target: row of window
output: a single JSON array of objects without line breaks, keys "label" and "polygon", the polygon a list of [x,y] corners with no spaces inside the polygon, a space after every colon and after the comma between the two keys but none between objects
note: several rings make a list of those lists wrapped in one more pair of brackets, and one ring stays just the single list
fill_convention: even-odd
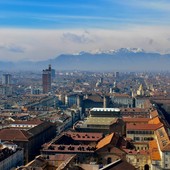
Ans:
[{"label": "row of window", "polygon": [[134,140],[137,141],[150,141],[154,139],[155,138],[149,137],[134,137]]},{"label": "row of window", "polygon": [[154,131],[138,131],[132,130],[134,131],[127,131],[127,134],[154,134]]},{"label": "row of window", "polygon": [[87,127],[92,128],[108,128],[110,126],[106,125],[87,125]]},{"label": "row of window", "polygon": [[11,125],[11,127],[35,127],[35,125],[23,125],[17,124],[15,125]]},{"label": "row of window", "polygon": [[148,150],[148,147],[136,147],[137,150]]}]

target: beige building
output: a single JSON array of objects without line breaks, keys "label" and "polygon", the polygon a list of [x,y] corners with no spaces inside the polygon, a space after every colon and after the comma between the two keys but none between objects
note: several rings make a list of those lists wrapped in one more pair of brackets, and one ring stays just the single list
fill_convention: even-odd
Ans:
[{"label": "beige building", "polygon": [[154,161],[153,159],[152,163],[152,167],[153,167],[157,170],[160,168],[167,170],[169,170],[170,168],[170,146],[169,133],[169,131],[170,133],[169,128],[168,128],[164,126],[160,128],[156,131],[156,142],[155,146],[157,143],[157,148],[159,152],[160,156],[160,161],[159,159]]},{"label": "beige building", "polygon": [[160,126],[162,125],[152,124],[139,124],[133,123],[135,124],[127,124],[126,127],[126,137],[132,139],[133,142],[136,148],[136,150],[145,150],[149,149],[148,146],[148,142],[154,139],[155,137],[155,133],[154,135],[155,130],[159,128],[159,126]]},{"label": "beige building", "polygon": [[141,151],[131,150],[125,149],[126,153],[127,153],[126,156],[126,160],[136,168],[139,170],[144,170],[148,168],[146,167],[150,167],[151,162],[149,150],[139,150]]},{"label": "beige building", "polygon": [[111,117],[89,117],[83,122],[81,121],[74,125],[75,130],[85,132],[101,132],[105,134],[112,133],[112,132],[116,132],[123,135],[124,133],[125,135],[125,125],[122,119]]},{"label": "beige building", "polygon": [[146,124],[147,120],[142,119],[140,123],[137,119],[136,123],[131,120],[126,120],[127,125],[126,126],[126,130],[127,138],[131,138],[136,149],[134,150],[125,150],[127,154],[126,157],[128,162],[133,164],[137,169],[137,167],[141,170],[170,170],[170,142],[169,138],[170,134],[170,127],[165,118],[161,116],[157,110],[154,110],[150,112],[150,114],[151,119]]}]

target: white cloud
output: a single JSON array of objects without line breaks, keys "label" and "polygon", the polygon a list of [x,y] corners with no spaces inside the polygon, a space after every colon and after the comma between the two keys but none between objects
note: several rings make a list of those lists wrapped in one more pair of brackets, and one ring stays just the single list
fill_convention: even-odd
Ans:
[{"label": "white cloud", "polygon": [[11,52],[14,53],[12,52],[17,53],[24,53],[25,49],[24,47],[13,44],[0,44],[0,50],[4,50],[10,52]]},{"label": "white cloud", "polygon": [[[158,10],[170,12],[170,1],[168,0],[124,0],[122,1],[118,1],[117,3],[128,6],[131,6],[141,8],[149,9]],[[114,2],[113,0],[109,0],[107,1]]]},{"label": "white cloud", "polygon": [[75,33],[69,33],[71,32],[63,33],[62,38],[63,41],[69,41],[71,43],[77,43],[86,44],[92,42],[93,42],[93,41],[89,35],[90,34],[86,31],[83,32],[83,33],[79,35]]},{"label": "white cloud", "polygon": [[139,5],[143,7],[157,10],[161,10],[165,11],[165,10],[169,12],[170,6],[170,2],[166,1],[155,0],[153,1],[141,1],[140,0]]},{"label": "white cloud", "polygon": [[30,60],[43,60],[56,57],[60,54],[65,53],[76,53],[80,51],[93,51],[97,49],[109,50],[110,49],[117,49],[123,47],[138,47],[142,48],[147,51],[152,51],[164,53],[170,53],[170,48],[169,50],[170,43],[169,39],[170,35],[170,27],[154,27],[151,26],[135,27],[131,27],[123,29],[116,30],[94,29],[89,29],[85,30],[81,29],[63,30],[56,30],[26,29],[0,29],[0,60],[12,60],[12,61],[29,59]]}]

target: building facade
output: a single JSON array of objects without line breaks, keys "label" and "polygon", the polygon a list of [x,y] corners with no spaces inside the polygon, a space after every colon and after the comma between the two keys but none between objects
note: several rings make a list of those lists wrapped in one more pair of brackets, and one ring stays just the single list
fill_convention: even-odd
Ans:
[{"label": "building facade", "polygon": [[3,74],[2,77],[2,84],[5,85],[11,85],[12,83],[12,78],[11,74]]},{"label": "building facade", "polygon": [[51,65],[49,65],[49,68],[44,70],[43,71],[42,75],[42,79],[43,93],[45,94],[51,92]]},{"label": "building facade", "polygon": [[[15,147],[13,147],[15,145],[8,144],[8,146],[8,147],[7,147],[3,146],[3,144],[1,144],[0,155],[0,169],[3,170],[9,170],[18,166],[24,165],[23,164],[24,157],[24,153],[23,149]],[[9,148],[7,148],[10,146],[12,147]]]}]

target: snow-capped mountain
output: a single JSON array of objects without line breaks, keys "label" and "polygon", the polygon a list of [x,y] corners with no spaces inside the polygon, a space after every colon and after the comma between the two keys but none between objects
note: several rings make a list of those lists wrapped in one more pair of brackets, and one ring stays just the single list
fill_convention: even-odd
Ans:
[{"label": "snow-capped mountain", "polygon": [[27,70],[41,70],[47,67],[48,64],[52,64],[52,67],[57,70],[76,70],[105,71],[103,70],[112,71],[118,70],[123,71],[158,71],[169,70],[170,72],[170,54],[160,55],[162,54],[156,53],[152,53],[146,52],[142,49],[138,48],[119,48],[121,49],[113,50],[97,50],[88,52],[82,51],[78,53],[74,54],[63,54],[53,59],[48,60],[44,61],[34,62],[28,62],[8,63],[0,62],[1,70],[4,69],[9,69],[14,68],[12,69]]},{"label": "snow-capped mountain", "polygon": [[141,53],[145,52],[143,49],[139,48],[121,48],[115,51],[118,52],[124,52],[127,53],[125,52],[130,53]]},{"label": "snow-capped mountain", "polygon": [[83,55],[87,53],[92,54],[108,54],[123,53],[132,53],[130,52],[134,53],[138,53],[145,52],[143,49],[139,48],[122,48],[115,50],[116,49],[110,50],[103,50],[99,49],[90,51],[85,52],[87,51],[82,51],[78,53],[74,53],[73,55]]}]

